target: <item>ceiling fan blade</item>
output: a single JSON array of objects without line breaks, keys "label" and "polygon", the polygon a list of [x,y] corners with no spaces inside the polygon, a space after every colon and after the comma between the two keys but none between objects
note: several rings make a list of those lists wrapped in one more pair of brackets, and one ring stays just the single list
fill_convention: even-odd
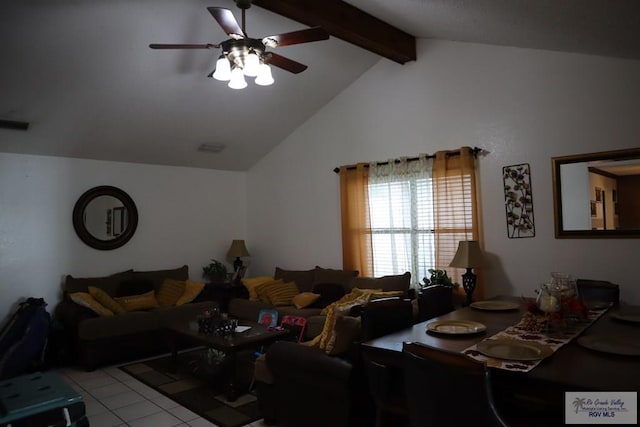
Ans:
[{"label": "ceiling fan blade", "polygon": [[271,52],[268,53],[269,57],[267,63],[285,70],[295,74],[301,73],[308,68],[307,66],[285,57]]},{"label": "ceiling fan blade", "polygon": [[217,7],[208,7],[207,9],[222,28],[231,38],[236,39],[241,39],[246,37],[243,31],[233,14],[229,9]]},{"label": "ceiling fan blade", "polygon": [[275,47],[291,45],[329,39],[330,34],[320,27],[315,27],[313,28],[275,35],[264,37],[262,41],[268,47]]},{"label": "ceiling fan blade", "polygon": [[214,44],[150,44],[149,47],[153,49],[205,49],[218,48],[221,46]]}]

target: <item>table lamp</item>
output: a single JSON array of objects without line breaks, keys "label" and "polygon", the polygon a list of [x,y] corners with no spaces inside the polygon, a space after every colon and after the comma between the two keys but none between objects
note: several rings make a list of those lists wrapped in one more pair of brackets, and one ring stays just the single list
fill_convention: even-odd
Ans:
[{"label": "table lamp", "polygon": [[233,262],[234,271],[238,272],[241,267],[242,269],[243,263],[240,257],[250,256],[246,247],[244,240],[233,240],[230,248],[227,254],[227,258],[236,258]]},{"label": "table lamp", "polygon": [[459,245],[456,253],[453,259],[449,265],[450,267],[465,268],[467,272],[462,275],[463,283],[463,287],[467,297],[466,304],[464,305],[469,305],[473,302],[472,297],[476,284],[476,274],[472,273],[472,268],[481,266],[483,261],[483,256],[478,241],[472,241],[459,241]]}]

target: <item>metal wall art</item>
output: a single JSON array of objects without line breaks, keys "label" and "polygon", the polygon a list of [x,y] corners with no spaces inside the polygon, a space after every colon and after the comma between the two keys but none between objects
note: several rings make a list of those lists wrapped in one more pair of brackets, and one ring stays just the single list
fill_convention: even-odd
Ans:
[{"label": "metal wall art", "polygon": [[503,176],[505,203],[507,226],[507,233],[509,238],[520,238],[535,237],[535,232],[531,180],[529,163],[503,167]]}]

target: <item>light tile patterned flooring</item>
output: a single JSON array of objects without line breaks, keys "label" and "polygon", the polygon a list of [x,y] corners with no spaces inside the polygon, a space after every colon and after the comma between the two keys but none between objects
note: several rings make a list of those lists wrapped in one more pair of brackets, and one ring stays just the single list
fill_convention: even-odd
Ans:
[{"label": "light tile patterned flooring", "polygon": [[[217,426],[187,409],[130,376],[116,367],[108,367],[103,369],[87,372],[78,368],[64,368],[56,370],[63,375],[69,384],[82,395],[86,406],[86,412],[91,427],[114,427],[118,426],[145,427],[215,427]],[[248,427],[265,427],[261,420],[248,425]]]}]

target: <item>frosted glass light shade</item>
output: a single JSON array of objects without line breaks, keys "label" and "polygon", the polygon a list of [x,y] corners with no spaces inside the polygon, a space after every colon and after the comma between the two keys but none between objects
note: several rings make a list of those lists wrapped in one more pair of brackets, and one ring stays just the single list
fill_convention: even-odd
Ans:
[{"label": "frosted glass light shade", "polygon": [[241,68],[235,67],[231,72],[231,78],[227,86],[233,89],[242,89],[248,87],[245,79],[243,71]]},{"label": "frosted glass light shade", "polygon": [[247,55],[244,62],[244,66],[243,71],[244,71],[244,75],[249,77],[253,77],[257,76],[259,71],[260,63],[258,55],[252,52]]},{"label": "frosted glass light shade", "polygon": [[262,63],[259,67],[259,71],[255,82],[257,85],[266,86],[273,84],[274,80],[272,76],[271,69],[267,64]]},{"label": "frosted glass light shade", "polygon": [[231,69],[230,64],[227,58],[221,55],[217,61],[215,71],[213,76],[216,80],[223,81],[229,81],[231,78]]}]

